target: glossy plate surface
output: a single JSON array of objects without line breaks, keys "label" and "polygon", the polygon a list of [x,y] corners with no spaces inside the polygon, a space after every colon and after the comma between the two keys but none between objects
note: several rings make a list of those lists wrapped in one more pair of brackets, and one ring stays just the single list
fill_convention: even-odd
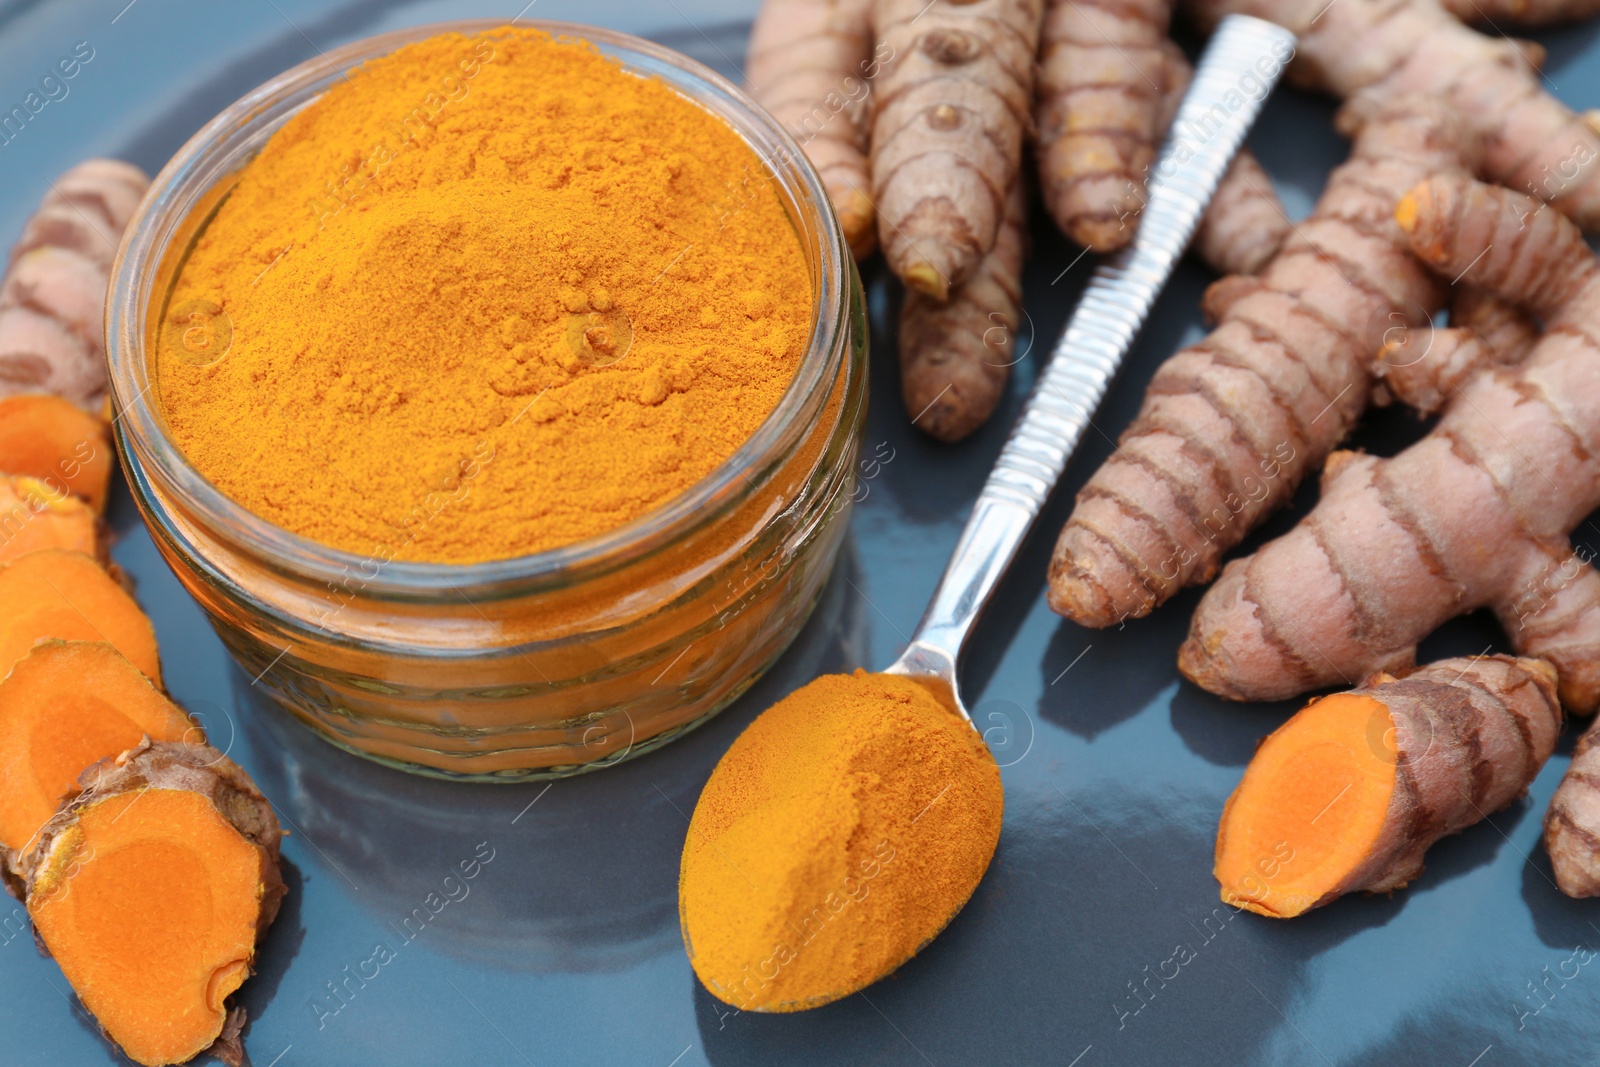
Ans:
[{"label": "glossy plate surface", "polygon": [[[1034,372],[1025,358],[1003,408],[980,435],[952,450],[921,438],[900,409],[889,289],[876,262],[867,271],[875,324],[873,394],[852,540],[810,626],[773,672],[721,718],[657,753],[599,774],[544,786],[467,787],[409,777],[337,752],[261,703],[155,554],[123,489],[112,504],[118,556],[156,622],[170,688],[262,785],[293,834],[284,844],[290,896],[242,998],[253,1019],[245,1041],[255,1067],[386,1064],[875,1065],[1046,1064],[1472,1065],[1595,1063],[1600,1055],[1600,904],[1568,901],[1552,887],[1538,822],[1571,752],[1570,735],[1523,802],[1433,850],[1423,879],[1394,898],[1354,898],[1285,925],[1220,906],[1209,862],[1218,812],[1259,738],[1283,719],[1288,705],[1230,706],[1180,681],[1173,661],[1196,594],[1121,630],[1086,632],[1051,615],[1043,600],[1044,563],[1076,490],[1129,420],[1155,363],[1198,333],[1204,269],[1181,266],[1059,489],[976,635],[964,689],[1004,768],[1008,810],[996,862],[968,908],[935,944],[893,977],[848,1000],[802,1016],[762,1017],[727,1010],[697,986],[683,954],[676,919],[676,866],[689,811],[718,754],[757,712],[819,671],[888,665],[913,629]],[[8,243],[56,173],[89,154],[121,155],[152,171],[226,102],[317,51],[402,24],[517,13],[523,0],[503,4],[369,0],[27,0],[0,4],[0,111],[17,106],[58,59],[86,40],[95,56],[0,154],[0,232]],[[56,966],[35,953],[20,907],[0,897],[0,1064],[63,1067],[120,1063],[75,1006]],[[591,22],[650,36],[736,75],[754,0],[535,0],[528,15]],[[1327,102],[1281,89],[1251,138],[1296,217],[1306,213],[1329,168],[1345,156]],[[1051,232],[1040,216],[1026,288],[1032,333],[1047,352],[1093,263]],[[1539,35],[1550,50],[1547,87],[1578,108],[1600,103],[1600,46],[1590,28]],[[1491,621],[1472,619],[1448,627],[1423,647],[1426,657],[1504,647]],[[1420,432],[1416,421],[1392,412],[1372,419],[1360,443],[1387,454]],[[1576,538],[1592,555],[1600,525],[1587,525]]]}]

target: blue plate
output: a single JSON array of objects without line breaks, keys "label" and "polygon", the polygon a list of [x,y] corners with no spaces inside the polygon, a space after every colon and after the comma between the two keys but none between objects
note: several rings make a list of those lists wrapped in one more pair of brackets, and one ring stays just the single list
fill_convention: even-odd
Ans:
[{"label": "blue plate", "polygon": [[[409,777],[337,752],[262,703],[157,556],[123,490],[111,505],[117,552],[157,625],[169,687],[264,788],[291,833],[284,847],[290,894],[242,997],[252,1018],[245,1041],[255,1067],[427,1064],[831,1065],[1438,1064],[1460,1067],[1596,1063],[1600,1051],[1600,906],[1560,896],[1538,839],[1540,817],[1571,753],[1570,736],[1521,802],[1431,851],[1426,875],[1394,898],[1352,898],[1287,924],[1223,908],[1209,870],[1218,812],[1260,737],[1284,719],[1290,705],[1229,705],[1182,682],[1173,664],[1196,594],[1122,630],[1085,631],[1050,614],[1042,597],[1046,559],[1075,492],[1128,422],[1156,362],[1201,333],[1197,303],[1209,276],[1186,264],[1170,286],[1055,499],[983,624],[966,673],[976,718],[1005,768],[1007,819],[994,866],[963,915],[917,959],[864,994],[804,1015],[763,1017],[729,1010],[698,987],[681,949],[676,916],[677,863],[688,815],[715,760],[754,714],[819,671],[886,666],[911,632],[1032,376],[1026,359],[993,423],[961,447],[941,447],[912,431],[900,406],[892,333],[894,295],[879,263],[867,268],[877,351],[864,458],[874,461],[839,570],[803,637],[751,693],[709,725],[659,752],[602,773],[547,785],[471,787]],[[335,0],[23,0],[0,4],[0,110],[9,110],[80,40],[95,51],[77,78],[0,151],[0,234],[15,234],[53,175],[89,154],[119,155],[154,171],[204,120],[252,86],[323,49],[399,25],[466,16],[516,16],[521,5]],[[0,1066],[122,1064],[82,1014],[56,966],[35,953],[21,908],[0,897]],[[651,36],[736,75],[754,0],[535,0],[527,14],[597,23]],[[1303,214],[1347,146],[1332,132],[1330,103],[1281,90],[1251,140],[1295,214]],[[1031,336],[1047,350],[1091,267],[1037,215],[1036,244],[1026,286]],[[1586,28],[1539,37],[1550,49],[1548,88],[1577,108],[1600,102],[1600,52]],[[1491,620],[1456,622],[1423,646],[1426,657],[1504,647]],[[1371,419],[1359,443],[1389,453],[1421,432],[1422,423],[1390,412]]]}]

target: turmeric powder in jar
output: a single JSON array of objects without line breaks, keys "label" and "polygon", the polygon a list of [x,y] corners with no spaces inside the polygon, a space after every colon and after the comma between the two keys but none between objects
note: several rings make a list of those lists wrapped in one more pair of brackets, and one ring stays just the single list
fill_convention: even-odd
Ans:
[{"label": "turmeric powder in jar", "polygon": [[204,338],[161,345],[155,370],[160,403],[176,445],[208,481],[262,519],[322,544],[384,559],[463,564],[527,555],[597,536],[647,514],[705,477],[747,440],[776,406],[803,358],[814,313],[806,255],[758,156],[730,125],[657,79],[634,76],[587,44],[508,27],[479,35],[439,34],[358,67],[285,124],[246,167],[198,238],[173,284],[164,321],[197,324]]}]

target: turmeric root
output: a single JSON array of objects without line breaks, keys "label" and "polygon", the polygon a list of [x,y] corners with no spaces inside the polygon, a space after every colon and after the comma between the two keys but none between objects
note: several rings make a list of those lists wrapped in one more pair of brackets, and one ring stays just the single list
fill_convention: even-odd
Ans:
[{"label": "turmeric root", "polygon": [[1482,25],[1496,31],[1502,26],[1535,27],[1585,19],[1600,12],[1600,0],[1442,0],[1444,7],[1464,23]]},{"label": "turmeric root", "polygon": [[1128,223],[1143,207],[1145,182],[1163,126],[1160,116],[1166,76],[1166,43],[1172,0],[1052,0],[1046,12],[1041,39],[1036,113],[1041,190],[1047,208],[1062,231],[1084,247],[1104,252],[1127,245],[1134,228]]},{"label": "turmeric root", "polygon": [[46,549],[61,549],[94,555],[97,544],[97,519],[94,510],[83,501],[66,494],[62,488],[54,487],[43,479],[18,475],[0,475],[0,565],[29,553]]},{"label": "turmeric root", "polygon": [[27,909],[40,939],[107,1036],[135,1062],[150,1066],[183,1063],[207,1050],[230,1064],[241,1063],[243,1009],[225,1003],[251,973],[257,942],[274,919],[285,890],[279,862],[280,827],[269,803],[239,767],[211,747],[148,740],[83,772],[82,791],[46,823],[22,863]]},{"label": "turmeric root", "polygon": [[[1533,59],[1514,41],[1477,32],[1461,24],[1436,0],[1390,0],[1384,3],[1329,3],[1325,0],[1186,0],[1190,11],[1208,26],[1228,14],[1241,13],[1272,20],[1298,34],[1298,54],[1288,74],[1299,84],[1349,99],[1359,92],[1371,102],[1417,92],[1437,93],[1452,102],[1483,139],[1485,175],[1500,183],[1545,199],[1593,233],[1600,225],[1600,135],[1583,119],[1542,89]],[[1346,120],[1360,116],[1357,107],[1344,112]]]},{"label": "turmeric root", "polygon": [[145,735],[161,741],[204,741],[204,733],[113,646],[102,642],[50,642],[36,646],[18,661],[0,685],[0,866],[11,867],[90,765],[136,746]]},{"label": "turmeric root", "polygon": [[1209,337],[1174,354],[1156,373],[1136,421],[1123,433],[1119,448],[1089,480],[1059,538],[1050,568],[1049,601],[1053,609],[1086,626],[1105,626],[1146,614],[1182,587],[1210,580],[1226,550],[1289,498],[1305,473],[1316,468],[1348,431],[1366,404],[1371,384],[1370,365],[1386,331],[1398,323],[1421,329],[1443,303],[1443,286],[1411,256],[1392,216],[1394,202],[1415,182],[1434,172],[1461,169],[1473,150],[1454,110],[1433,98],[1399,100],[1371,120],[1357,138],[1351,159],[1334,171],[1317,206],[1257,279],[1230,277],[1217,284],[1207,309],[1221,320]]},{"label": "turmeric root", "polygon": [[1548,331],[1519,368],[1486,370],[1471,381],[1428,436],[1391,459],[1337,453],[1324,474],[1322,500],[1299,526],[1246,559],[1233,561],[1199,605],[1178,661],[1184,674],[1206,689],[1236,699],[1274,699],[1412,661],[1417,641],[1447,619],[1482,606],[1493,607],[1517,652],[1551,661],[1559,674],[1561,698],[1570,712],[1589,713],[1600,704],[1600,575],[1572,550],[1567,536],[1600,502],[1600,350],[1600,267],[1573,223],[1520,194],[1454,174],[1432,178],[1407,194],[1395,212],[1413,250],[1443,275],[1489,290],[1541,317]]},{"label": "turmeric root", "polygon": [[104,510],[115,460],[112,454],[109,427],[100,416],[87,413],[63,399],[49,394],[23,394],[0,399],[0,474],[25,475],[39,479],[58,492],[67,491],[88,501],[98,515]]},{"label": "turmeric root", "polygon": [[14,246],[4,282],[0,284],[0,398],[19,393],[46,392],[61,396],[91,414],[99,411],[108,390],[102,342],[103,310],[110,265],[125,227],[149,183],[138,167],[103,158],[80,164],[58,178]]},{"label": "turmeric root", "polygon": [[60,550],[31,552],[0,568],[0,676],[2,680],[35,645],[52,639],[110,643],[137,669],[159,687],[160,675],[156,641],[152,625],[127,593],[94,559],[80,553]]},{"label": "turmeric root", "polygon": [[1577,898],[1600,896],[1600,719],[1596,719],[1578,740],[1568,769],[1553,796],[1543,823],[1544,842],[1551,859],[1557,885],[1565,894]]},{"label": "turmeric root", "polygon": [[1263,741],[1223,810],[1216,843],[1215,868],[1223,902],[1273,918],[1291,918],[1354,891],[1382,892],[1401,888],[1421,873],[1424,853],[1440,839],[1478,822],[1520,797],[1554,750],[1562,719],[1551,668],[1540,660],[1493,657],[1442,660],[1403,679],[1380,673],[1358,688],[1314,701]]},{"label": "turmeric root", "polygon": [[1435,414],[1474,376],[1487,367],[1516,365],[1526,357],[1539,337],[1537,324],[1525,312],[1482,290],[1461,287],[1452,302],[1449,327],[1394,331],[1400,336],[1386,340],[1374,370],[1385,389],[1397,399],[1422,414]]},{"label": "turmeric root", "polygon": [[1241,149],[1220,181],[1194,238],[1194,252],[1208,265],[1222,274],[1253,275],[1261,271],[1289,236],[1292,227],[1266,171],[1249,149]]},{"label": "turmeric root", "polygon": [[973,277],[952,292],[944,305],[913,290],[906,293],[901,313],[899,339],[904,404],[915,425],[942,441],[957,442],[986,422],[1002,394],[1014,361],[1015,335],[1021,324],[1021,273],[1027,245],[1026,202],[1020,176],[1008,199],[1007,212],[997,240]]},{"label": "turmeric root", "polygon": [[958,4],[921,0],[875,0],[872,19],[883,48],[891,57],[874,100],[871,141],[871,164],[880,240],[888,264],[907,286],[943,303],[953,289],[972,277],[996,241],[1006,207],[1006,197],[1018,174],[1024,134],[1028,127],[1043,0],[972,0]]},{"label": "turmeric root", "polygon": [[867,160],[871,83],[882,66],[882,56],[873,56],[870,12],[872,0],[765,0],[752,27],[747,60],[747,78],[753,96],[796,138],[819,174],[838,215],[845,237],[857,259],[870,255],[876,244],[876,225]]}]

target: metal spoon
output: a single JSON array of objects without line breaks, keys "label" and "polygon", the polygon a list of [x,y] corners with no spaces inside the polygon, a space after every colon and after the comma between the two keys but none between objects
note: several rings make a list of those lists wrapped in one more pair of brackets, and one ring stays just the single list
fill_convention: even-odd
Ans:
[{"label": "metal spoon", "polygon": [[[958,669],[965,641],[1060,475],[1168,277],[1184,251],[1216,186],[1292,50],[1294,39],[1287,31],[1255,18],[1231,16],[1222,22],[1199,65],[1156,169],[1134,245],[1097,269],[982,491],[931,603],[907,649],[887,671],[927,687],[940,703],[971,723],[959,694]],[[960,864],[941,868],[939,884],[918,895],[916,913],[893,937],[867,950],[858,928],[845,924],[844,956],[852,965],[834,974],[821,966],[776,986],[775,980],[819,930],[789,922],[775,947],[758,923],[741,925],[737,935],[721,939],[697,935],[730,929],[718,907],[718,887],[730,885],[757,898],[751,907],[782,917],[793,903],[786,882],[759,887],[716,844],[697,848],[696,827],[708,805],[725,828],[732,812],[749,831],[745,844],[771,831],[770,811],[737,811],[752,791],[760,794],[763,771],[742,765],[736,750],[729,750],[699,799],[681,872],[680,913],[689,960],[712,993],[742,1009],[779,1012],[813,1008],[857,991],[896,969],[958,913],[982,878],[1000,831],[998,806],[976,842]],[[836,911],[830,892],[826,914],[819,906],[811,913],[824,925]],[[976,776],[999,797],[998,772]],[[959,738],[928,742],[961,748]],[[750,727],[760,729],[776,707]],[[801,791],[802,803],[814,803],[813,794]]]},{"label": "metal spoon", "polygon": [[1202,214],[1294,48],[1295,38],[1288,30],[1254,17],[1233,15],[1223,19],[1208,45],[1151,175],[1148,198],[1133,243],[1095,270],[1053,354],[984,486],[931,601],[904,653],[884,672],[909,677],[926,686],[947,707],[971,721],[959,692],[958,671],[966,640],[1055,485],[1161,291],[1196,230]]}]

